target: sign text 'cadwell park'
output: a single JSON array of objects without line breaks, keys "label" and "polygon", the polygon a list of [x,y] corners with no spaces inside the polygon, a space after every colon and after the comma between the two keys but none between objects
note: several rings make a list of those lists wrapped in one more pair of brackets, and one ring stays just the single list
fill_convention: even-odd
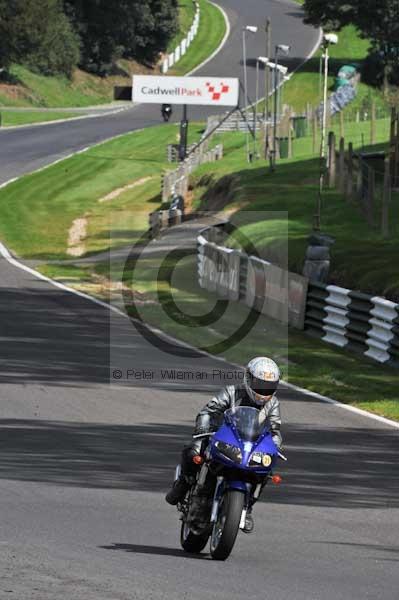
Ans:
[{"label": "sign text 'cadwell park'", "polygon": [[140,103],[162,104],[163,103],[220,106],[237,106],[239,94],[239,81],[235,78],[226,78],[184,77],[152,76],[133,76],[133,102]]}]

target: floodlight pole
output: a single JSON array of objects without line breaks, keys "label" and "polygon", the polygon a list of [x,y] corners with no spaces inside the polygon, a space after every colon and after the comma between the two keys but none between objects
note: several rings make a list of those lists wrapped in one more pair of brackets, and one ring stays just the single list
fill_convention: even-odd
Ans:
[{"label": "floodlight pole", "polygon": [[[265,101],[264,116],[265,138],[265,145],[264,152],[265,159],[267,159],[269,151],[269,137],[268,132],[269,106],[270,84],[270,71],[267,64],[265,67]],[[271,20],[267,18],[265,31],[266,35],[266,52],[265,56],[270,57],[272,52],[271,47]]]},{"label": "floodlight pole", "polygon": [[[243,28],[242,33],[243,55],[244,82],[244,104],[245,118],[248,122],[248,110],[247,106],[248,98],[248,91],[247,68],[247,62],[246,39],[246,28]],[[249,137],[248,129],[246,132],[246,149],[247,161],[250,162]]]},{"label": "floodlight pole", "polygon": [[187,153],[188,129],[189,122],[187,116],[187,106],[185,103],[183,106],[183,112],[182,119],[180,125],[180,131],[179,154],[179,159],[182,163],[186,159]]},{"label": "floodlight pole", "polygon": [[319,189],[317,201],[316,212],[314,220],[314,231],[320,231],[321,225],[321,214],[322,194],[323,194],[326,165],[325,159],[326,155],[326,139],[327,117],[328,84],[329,53],[329,45],[327,41],[325,41],[324,48],[324,82],[323,105],[322,128],[320,154],[320,168]]},{"label": "floodlight pole", "polygon": [[277,109],[278,95],[277,64],[279,47],[277,46],[275,47],[274,68],[274,113],[273,136],[273,146],[272,155],[273,153],[271,164],[272,168],[272,172],[274,172],[276,167],[277,139]]},{"label": "floodlight pole", "polygon": [[255,102],[254,121],[254,159],[258,158],[257,145],[256,135],[257,133],[257,108],[259,100],[259,64],[260,62],[258,57],[256,60],[256,98]]}]

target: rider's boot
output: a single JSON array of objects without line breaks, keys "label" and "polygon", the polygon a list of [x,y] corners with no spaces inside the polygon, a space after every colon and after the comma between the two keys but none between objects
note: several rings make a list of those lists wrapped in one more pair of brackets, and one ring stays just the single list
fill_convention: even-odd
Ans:
[{"label": "rider's boot", "polygon": [[180,502],[182,502],[191,485],[190,478],[196,474],[198,468],[192,461],[193,457],[200,453],[201,445],[202,441],[193,441],[192,443],[184,448],[182,454],[181,469],[181,473],[178,479],[174,482],[172,487],[164,499],[171,505],[176,505]]},{"label": "rider's boot", "polygon": [[254,520],[252,514],[251,515],[252,511],[251,508],[247,513],[245,520],[245,524],[243,530],[243,532],[249,534],[253,532],[254,530]]},{"label": "rider's boot", "polygon": [[166,495],[165,500],[170,504],[174,506],[183,501],[186,494],[190,487],[189,483],[184,475],[180,475],[180,477],[174,482],[172,487]]}]

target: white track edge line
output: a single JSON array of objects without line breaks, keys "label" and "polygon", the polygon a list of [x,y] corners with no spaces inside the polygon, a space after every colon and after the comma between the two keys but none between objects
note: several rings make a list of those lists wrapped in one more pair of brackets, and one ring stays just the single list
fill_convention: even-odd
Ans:
[{"label": "white track edge line", "polygon": [[[0,242],[0,255],[12,265],[63,291],[67,292],[94,303],[126,319],[131,320],[128,315],[116,307],[95,297],[88,294],[69,287],[46,276],[13,258],[4,244]],[[399,430],[399,423],[384,417],[374,414],[362,409],[348,405],[328,397],[282,380],[281,384],[287,388],[320,401],[368,418],[392,427]],[[223,357],[213,355],[186,342],[179,340],[157,328],[151,326],[146,323],[144,325],[151,331],[181,346],[195,351],[204,356],[234,366],[242,370],[243,366],[228,360]]]},{"label": "white track edge line", "polygon": [[60,124],[68,122],[72,122],[85,119],[96,118],[114,115],[127,110],[131,108],[131,106],[125,106],[112,111],[103,113],[98,113],[82,115],[74,117],[39,122],[14,126],[6,126],[0,127],[0,134],[8,131],[12,131],[21,130],[33,127],[39,127],[48,126],[56,124]]}]

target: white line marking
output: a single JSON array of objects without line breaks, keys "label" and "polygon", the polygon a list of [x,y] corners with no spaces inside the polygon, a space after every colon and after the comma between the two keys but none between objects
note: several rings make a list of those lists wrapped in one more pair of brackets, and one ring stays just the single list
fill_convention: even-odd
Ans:
[{"label": "white line marking", "polygon": [[305,389],[290,383],[283,381],[282,380],[282,384],[288,388],[300,393],[303,393],[318,400],[331,404],[343,409],[375,420],[393,427],[399,430],[399,422],[397,422],[382,416],[376,415],[367,411],[350,405],[344,404],[340,402],[323,395]]},{"label": "white line marking", "polygon": [[192,70],[185,74],[185,76],[189,76],[193,74],[199,70],[219,54],[224,47],[230,35],[231,31],[231,27],[229,19],[227,14],[224,9],[214,2],[210,1],[216,8],[220,10],[224,18],[226,27],[226,31],[223,39],[217,49],[206,59]]},{"label": "white line marking", "polygon": [[[0,133],[4,132],[11,131],[19,130],[34,127],[40,127],[63,123],[76,121],[84,119],[95,118],[109,116],[117,114],[131,108],[131,106],[127,106],[108,112],[102,113],[98,113],[83,115],[75,117],[45,121],[35,123],[13,126],[6,126],[0,127]],[[64,111],[67,112],[67,109]]]}]

